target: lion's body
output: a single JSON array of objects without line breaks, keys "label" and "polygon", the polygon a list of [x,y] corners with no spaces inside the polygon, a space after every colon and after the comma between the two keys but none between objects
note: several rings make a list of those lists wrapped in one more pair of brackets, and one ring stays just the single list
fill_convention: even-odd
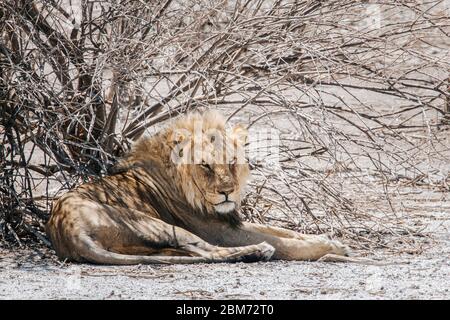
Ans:
[{"label": "lion's body", "polygon": [[[236,158],[228,159],[229,152],[222,147],[227,146],[234,150],[244,146],[239,134],[242,129],[237,127],[229,137],[225,131],[225,120],[215,112],[202,115],[192,114],[176,121],[170,126],[153,137],[141,139],[130,154],[115,167],[114,174],[80,186],[62,196],[54,205],[47,227],[47,232],[59,257],[75,261],[108,264],[173,263],[254,261],[271,259],[304,260],[315,260],[329,253],[345,254],[345,246],[324,237],[302,235],[289,230],[241,222],[238,213],[241,194],[250,173],[246,161],[236,162]],[[201,146],[202,152],[198,153],[194,147],[194,142]],[[201,163],[189,163],[198,156]],[[215,137],[208,135],[213,128]],[[222,144],[217,145],[217,135]],[[217,154],[219,149],[227,151]]]}]

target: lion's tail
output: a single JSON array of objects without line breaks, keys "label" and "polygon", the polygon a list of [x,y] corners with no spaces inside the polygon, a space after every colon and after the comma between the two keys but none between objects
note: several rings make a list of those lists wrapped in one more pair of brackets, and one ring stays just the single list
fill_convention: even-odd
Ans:
[{"label": "lion's tail", "polygon": [[149,264],[182,264],[203,263],[212,262],[211,260],[205,257],[177,256],[151,256],[133,255],[121,254],[109,251],[103,248],[94,241],[87,235],[81,235],[79,239],[81,241],[76,241],[77,250],[81,255],[83,259],[89,262],[97,264],[124,265]]}]

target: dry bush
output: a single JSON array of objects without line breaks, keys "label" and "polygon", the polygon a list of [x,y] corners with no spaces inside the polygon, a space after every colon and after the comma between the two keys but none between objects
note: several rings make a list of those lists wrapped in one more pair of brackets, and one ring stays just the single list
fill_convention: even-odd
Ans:
[{"label": "dry bush", "polygon": [[[169,118],[193,109],[217,108],[223,110],[232,121],[244,120],[255,133],[274,127],[279,134],[280,163],[273,164],[265,158],[251,158],[254,179],[244,204],[246,218],[284,224],[305,232],[332,232],[358,240],[360,244],[386,245],[383,237],[388,234],[400,237],[419,233],[405,223],[392,197],[392,184],[425,185],[448,190],[448,154],[448,141],[440,133],[445,126],[449,95],[449,10],[445,1],[261,1],[192,0],[188,1],[4,0],[0,4],[0,238],[10,243],[19,243],[29,238],[48,243],[42,230],[53,199],[69,188],[107,173],[109,168],[143,132],[155,130]],[[371,199],[389,206],[362,206]]]}]

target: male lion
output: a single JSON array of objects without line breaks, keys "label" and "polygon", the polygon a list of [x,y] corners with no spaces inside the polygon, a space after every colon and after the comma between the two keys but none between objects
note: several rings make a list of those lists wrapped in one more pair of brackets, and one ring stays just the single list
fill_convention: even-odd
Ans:
[{"label": "male lion", "polygon": [[135,144],[133,149],[113,170],[112,174],[91,183],[86,183],[65,194],[56,201],[46,228],[57,254],[61,259],[102,264],[135,264],[221,262],[253,261],[274,259],[295,260],[316,260],[327,254],[346,255],[346,246],[322,236],[300,234],[291,230],[240,221],[238,213],[243,188],[248,180],[249,168],[242,151],[246,137],[246,130],[239,125],[232,130],[225,130],[225,119],[218,112],[205,112],[204,114],[192,113],[174,121],[172,125],[150,138],[143,138]]}]

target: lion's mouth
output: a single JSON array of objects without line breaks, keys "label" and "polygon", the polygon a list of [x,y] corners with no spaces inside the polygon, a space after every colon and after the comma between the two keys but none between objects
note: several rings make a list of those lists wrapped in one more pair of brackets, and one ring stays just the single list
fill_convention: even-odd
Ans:
[{"label": "lion's mouth", "polygon": [[236,207],[236,206],[235,202],[231,201],[225,201],[218,204],[214,205],[214,208],[217,213],[222,214],[226,214],[234,211]]}]

